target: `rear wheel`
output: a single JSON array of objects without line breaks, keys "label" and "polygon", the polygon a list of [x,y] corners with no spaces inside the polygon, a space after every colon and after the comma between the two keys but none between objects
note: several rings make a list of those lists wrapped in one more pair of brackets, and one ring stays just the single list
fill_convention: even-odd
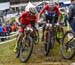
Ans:
[{"label": "rear wheel", "polygon": [[75,51],[75,36],[74,32],[70,31],[67,31],[64,35],[62,39],[62,44],[60,44],[60,47],[62,55],[64,59],[72,59],[74,57]]},{"label": "rear wheel", "polygon": [[33,44],[32,37],[28,36],[28,37],[23,39],[22,42],[22,43],[20,47],[20,54],[19,59],[20,57],[21,62],[23,62],[23,63],[28,61],[32,53],[33,48]]},{"label": "rear wheel", "polygon": [[39,43],[39,33],[36,29],[33,33],[34,33],[34,43],[37,44]]}]

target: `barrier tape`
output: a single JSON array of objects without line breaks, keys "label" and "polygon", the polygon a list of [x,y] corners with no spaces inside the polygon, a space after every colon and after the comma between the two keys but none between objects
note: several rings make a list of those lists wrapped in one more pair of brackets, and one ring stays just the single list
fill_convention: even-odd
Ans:
[{"label": "barrier tape", "polygon": [[3,44],[14,41],[15,40],[17,39],[15,37],[14,39],[5,41],[4,42],[0,42],[0,44]]},{"label": "barrier tape", "polygon": [[[6,36],[1,36],[0,38],[10,38],[16,36],[17,36],[17,32],[12,32],[14,33],[10,33],[14,35]],[[8,40],[1,42],[0,43],[1,44],[3,44],[14,41],[15,40],[17,39],[15,37],[14,39]],[[16,33],[16,34],[15,35],[15,33]]]},{"label": "barrier tape", "polygon": [[17,34],[17,33],[10,36],[1,36],[0,38],[8,38],[13,37],[17,35]]},{"label": "barrier tape", "polygon": [[18,31],[16,32],[11,32],[10,35],[18,33]]}]

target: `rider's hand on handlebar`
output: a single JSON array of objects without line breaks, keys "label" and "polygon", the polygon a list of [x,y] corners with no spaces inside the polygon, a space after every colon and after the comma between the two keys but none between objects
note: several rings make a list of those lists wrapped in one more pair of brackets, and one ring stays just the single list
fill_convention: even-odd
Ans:
[{"label": "rider's hand on handlebar", "polygon": [[39,23],[42,23],[43,19],[42,17],[40,20],[39,18],[37,22]]},{"label": "rider's hand on handlebar", "polygon": [[61,24],[58,22],[55,24],[58,26]]},{"label": "rider's hand on handlebar", "polygon": [[37,20],[37,23],[40,23],[40,20]]}]

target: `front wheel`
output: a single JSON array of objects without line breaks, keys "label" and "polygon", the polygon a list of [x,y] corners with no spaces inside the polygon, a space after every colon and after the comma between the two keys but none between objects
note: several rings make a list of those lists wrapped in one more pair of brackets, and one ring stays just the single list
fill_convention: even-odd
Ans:
[{"label": "front wheel", "polygon": [[32,53],[33,48],[33,44],[32,37],[29,36],[25,38],[22,40],[22,43],[20,47],[20,54],[19,59],[20,57],[21,62],[23,62],[23,63],[28,61]]},{"label": "front wheel", "polygon": [[60,45],[61,52],[64,59],[72,59],[74,57],[75,51],[75,36],[74,32],[70,31],[67,31],[64,35],[62,39],[62,43]]},{"label": "front wheel", "polygon": [[20,46],[22,42],[22,34],[18,34],[17,37],[16,48],[15,47],[16,51],[16,57],[18,58],[20,54]]},{"label": "front wheel", "polygon": [[42,44],[44,44],[43,48],[43,52],[45,56],[48,56],[50,49],[50,44],[49,46],[50,40],[50,32],[45,30],[44,33],[44,43]]}]

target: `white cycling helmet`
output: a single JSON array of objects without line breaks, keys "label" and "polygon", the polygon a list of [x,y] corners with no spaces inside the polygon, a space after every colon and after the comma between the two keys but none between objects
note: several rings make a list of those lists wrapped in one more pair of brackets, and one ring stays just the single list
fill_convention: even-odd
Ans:
[{"label": "white cycling helmet", "polygon": [[29,10],[30,13],[35,14],[36,14],[36,8],[32,7],[30,7]]},{"label": "white cycling helmet", "polygon": [[54,1],[52,0],[50,0],[49,5],[49,6],[52,11],[55,5]]},{"label": "white cycling helmet", "polygon": [[50,0],[49,5],[54,5],[54,1],[52,0]]}]

